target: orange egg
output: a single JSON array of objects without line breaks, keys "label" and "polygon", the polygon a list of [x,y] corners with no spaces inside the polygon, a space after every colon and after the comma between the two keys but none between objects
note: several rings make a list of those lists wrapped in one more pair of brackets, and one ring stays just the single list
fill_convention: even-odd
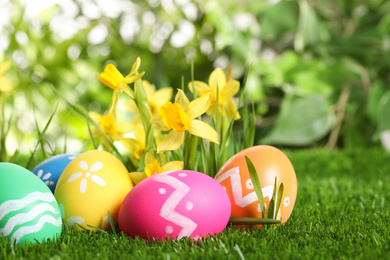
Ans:
[{"label": "orange egg", "polygon": [[[269,202],[273,194],[275,179],[275,175],[277,178],[277,189],[279,189],[280,184],[283,183],[284,189],[279,211],[277,215],[277,219],[281,219],[283,224],[287,221],[291,214],[296,200],[297,192],[297,181],[294,169],[288,157],[281,151],[274,147],[265,145],[261,145],[246,149],[236,154],[227,161],[220,169],[215,178],[226,190],[230,199],[232,208],[231,217],[242,217],[263,218],[261,208],[250,177],[245,157],[245,155],[250,158],[256,169],[262,190],[266,207],[266,211],[268,211]],[[261,228],[261,224],[257,227]]]}]

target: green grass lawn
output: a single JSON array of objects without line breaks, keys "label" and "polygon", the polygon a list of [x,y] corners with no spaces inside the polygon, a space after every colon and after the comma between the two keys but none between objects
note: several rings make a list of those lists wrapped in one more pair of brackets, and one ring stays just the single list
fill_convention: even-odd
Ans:
[{"label": "green grass lawn", "polygon": [[262,259],[354,259],[358,258],[383,259],[390,257],[390,212],[389,208],[390,194],[390,155],[381,150],[337,151],[311,150],[302,151],[285,151],[292,162],[296,171],[298,182],[298,196],[293,213],[286,224],[278,228],[268,227],[258,230],[242,231],[230,228],[226,229],[224,233],[195,244],[188,239],[176,242],[170,241],[161,243],[144,241],[140,239],[133,240],[122,234],[115,234],[111,232],[99,233],[88,232],[81,234],[71,230],[65,230],[58,241],[30,246],[14,246],[8,241],[0,240],[0,259],[97,259],[122,259],[137,258],[160,259]]}]

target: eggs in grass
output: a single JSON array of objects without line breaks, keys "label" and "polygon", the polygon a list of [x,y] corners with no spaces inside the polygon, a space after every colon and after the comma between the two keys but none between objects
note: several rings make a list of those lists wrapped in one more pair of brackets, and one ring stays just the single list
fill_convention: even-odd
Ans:
[{"label": "eggs in grass", "polygon": [[[262,190],[266,207],[266,211],[268,211],[268,206],[273,194],[275,179],[277,176],[277,189],[283,182],[284,188],[279,212],[277,212],[277,219],[282,220],[282,224],[286,222],[292,213],[296,199],[297,193],[297,178],[293,166],[287,156],[281,151],[273,146],[261,145],[246,149],[236,154],[225,163],[218,172],[215,178],[225,189],[230,199],[232,209],[231,214],[232,217],[243,217],[262,218],[263,214],[249,174],[245,156],[249,157],[256,169]],[[257,227],[261,228],[261,224]]]},{"label": "eggs in grass", "polygon": [[222,232],[229,220],[231,209],[229,198],[221,185],[212,178],[200,172],[185,170],[178,171],[162,172],[145,179],[139,183],[131,190],[122,203],[119,214],[119,229],[132,238],[138,236],[144,239],[155,239],[160,241],[171,238],[176,239],[180,239],[184,237],[190,237],[196,240],[217,233]]},{"label": "eggs in grass", "polygon": [[53,194],[44,182],[41,181],[38,177],[28,170],[18,165],[12,163],[0,162],[0,237],[7,237],[13,242],[17,244],[33,243],[45,241],[48,239],[57,239],[61,235],[62,229],[62,223],[60,210]]},{"label": "eggs in grass", "polygon": [[78,156],[78,154],[69,153],[67,154],[61,154],[53,156],[43,161],[36,166],[32,171],[36,175],[48,186],[53,193],[54,193],[56,185],[60,176],[65,168],[72,160]]},{"label": "eggs in grass", "polygon": [[87,229],[96,230],[95,227],[105,230],[110,228],[108,211],[116,225],[120,206],[127,193],[132,189],[133,185],[127,170],[120,160],[110,153],[98,150],[93,150],[81,154],[71,161],[64,170],[59,179],[54,193],[63,215],[63,221],[69,226],[73,227],[78,230]]}]

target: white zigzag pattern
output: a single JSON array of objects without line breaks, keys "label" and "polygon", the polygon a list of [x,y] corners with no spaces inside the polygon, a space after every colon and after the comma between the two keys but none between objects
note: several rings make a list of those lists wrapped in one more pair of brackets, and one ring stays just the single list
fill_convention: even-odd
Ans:
[{"label": "white zigzag pattern", "polygon": [[[238,166],[227,171],[219,176],[216,180],[220,183],[226,179],[230,177],[231,184],[233,196],[236,205],[240,207],[245,207],[249,205],[254,202],[258,201],[258,199],[255,190],[244,197],[243,197],[241,181],[240,170]],[[273,193],[273,188],[275,188],[272,185],[262,188],[262,190],[264,198],[268,197],[270,201],[271,200]],[[278,218],[280,218],[280,210],[279,210],[277,219]],[[261,212],[261,208],[260,207],[259,212]]]},{"label": "white zigzag pattern", "polygon": [[177,206],[191,189],[184,183],[174,177],[168,175],[172,172],[167,172],[165,173],[159,174],[153,177],[154,180],[160,182],[164,183],[174,188],[175,190],[164,203],[160,211],[160,216],[165,219],[183,228],[178,235],[178,239],[185,237],[189,237],[193,232],[196,229],[197,225],[195,222],[188,218],[175,211]]}]

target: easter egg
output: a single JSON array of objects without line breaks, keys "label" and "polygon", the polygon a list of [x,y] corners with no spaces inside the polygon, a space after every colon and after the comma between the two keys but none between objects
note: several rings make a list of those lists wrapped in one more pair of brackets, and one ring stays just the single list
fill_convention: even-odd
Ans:
[{"label": "easter egg", "polygon": [[24,168],[18,165],[10,163],[0,162],[0,237],[7,237],[19,244],[41,242],[48,239],[55,239],[60,236],[62,228],[62,223],[60,209],[51,191],[36,175]]},{"label": "easter egg", "polygon": [[277,190],[282,182],[284,187],[280,208],[277,214],[277,219],[282,220],[282,224],[286,222],[290,216],[293,210],[297,194],[297,178],[293,167],[287,156],[281,151],[273,146],[261,145],[246,149],[236,154],[225,163],[218,172],[215,178],[225,188],[230,200],[232,208],[231,217],[242,217],[263,218],[261,208],[250,177],[246,161],[245,156],[249,157],[255,167],[260,183],[267,211],[269,203],[273,195],[275,180],[277,176]]},{"label": "easter egg", "polygon": [[216,181],[212,178],[202,173],[186,170],[179,171],[172,171],[155,174],[137,184],[129,193],[124,200],[120,209],[118,222],[119,221],[119,229],[132,238],[138,236],[144,239],[150,239],[163,240],[171,238],[176,239],[180,239],[184,237],[190,237],[197,240],[208,235],[221,232],[225,227],[229,221],[231,208],[229,199],[223,187]]},{"label": "easter egg", "polygon": [[63,220],[68,226],[73,227],[78,230],[87,229],[96,230],[94,227],[105,230],[110,228],[108,211],[116,225],[119,208],[122,202],[128,192],[132,189],[133,185],[127,170],[120,160],[110,153],[99,150],[93,150],[81,154],[69,163],[64,170],[59,179],[54,194],[60,207],[63,212]]},{"label": "easter egg", "polygon": [[45,160],[36,166],[32,171],[36,175],[48,186],[53,193],[55,189],[56,185],[61,174],[65,168],[73,159],[77,157],[78,154],[60,154],[49,158]]}]

